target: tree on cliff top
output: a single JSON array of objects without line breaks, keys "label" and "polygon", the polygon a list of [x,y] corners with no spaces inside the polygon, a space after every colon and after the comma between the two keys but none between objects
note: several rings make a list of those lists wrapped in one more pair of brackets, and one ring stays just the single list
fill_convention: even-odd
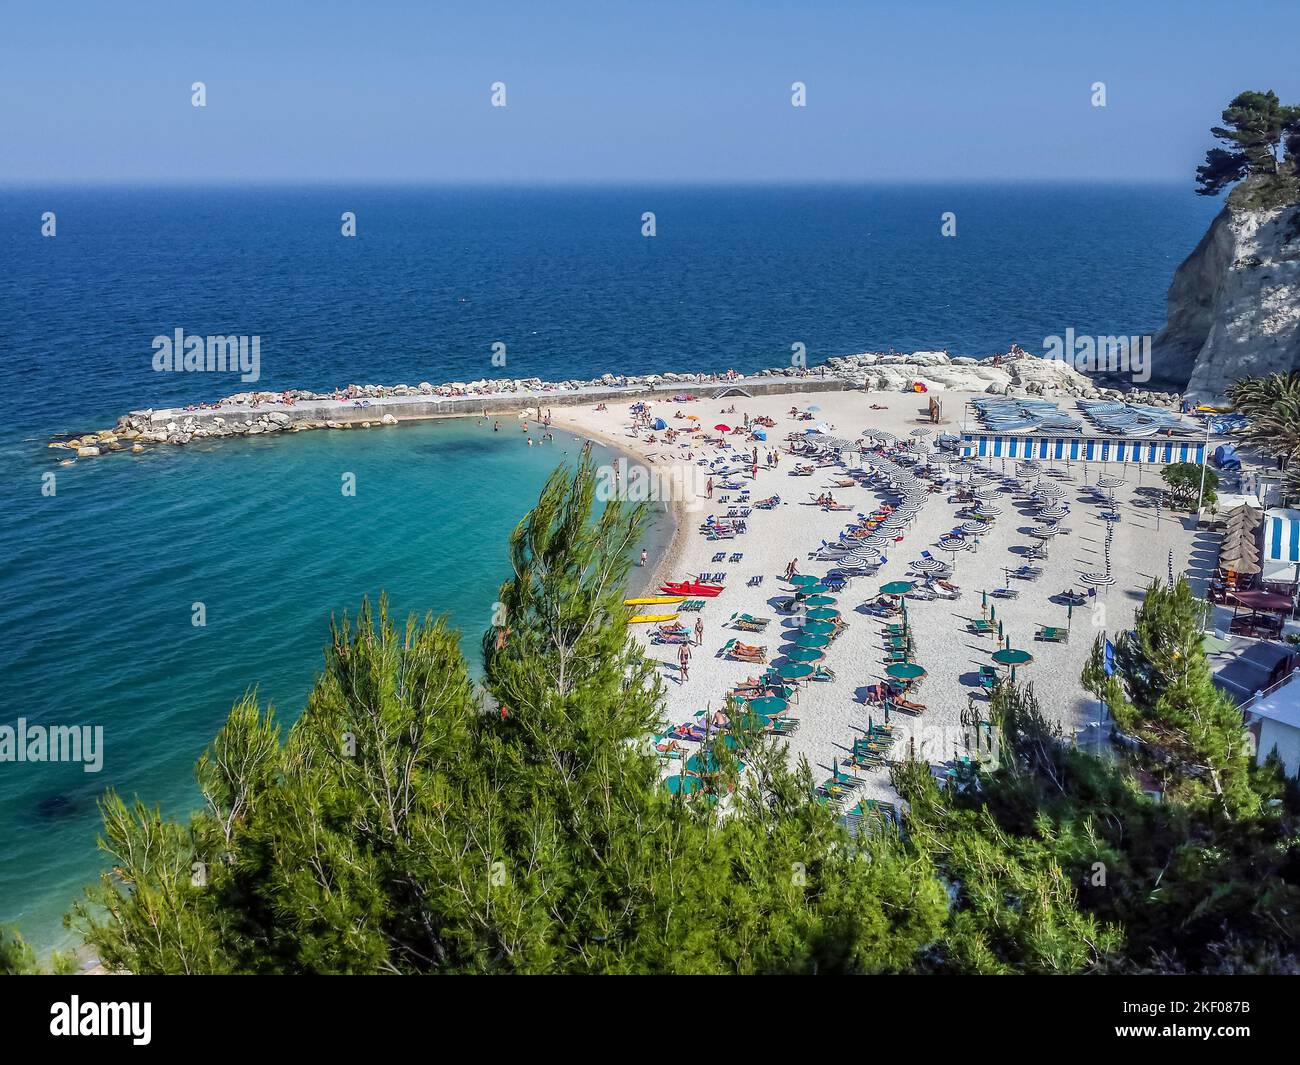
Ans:
[{"label": "tree on cliff top", "polygon": [[1229,147],[1208,149],[1205,163],[1197,169],[1198,195],[1215,196],[1232,184],[1252,174],[1278,175],[1280,168],[1278,149],[1283,144],[1295,164],[1293,147],[1300,134],[1300,107],[1281,105],[1275,92],[1246,91],[1238,95],[1222,113],[1223,126],[1212,127],[1212,134]]}]

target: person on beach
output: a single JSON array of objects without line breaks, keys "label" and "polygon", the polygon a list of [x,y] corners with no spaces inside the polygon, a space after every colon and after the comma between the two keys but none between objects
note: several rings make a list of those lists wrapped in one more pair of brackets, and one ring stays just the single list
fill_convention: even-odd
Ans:
[{"label": "person on beach", "polygon": [[641,552],[639,565],[643,567],[645,566],[648,560],[648,551],[643,548]]},{"label": "person on beach", "polygon": [[702,641],[704,632],[704,627],[702,619],[698,616],[694,627],[695,643],[697,646],[702,645]]},{"label": "person on beach", "polygon": [[785,569],[783,576],[785,581],[789,582],[796,573],[797,563],[797,559],[792,559]]},{"label": "person on beach", "polygon": [[688,644],[681,644],[679,651],[679,683],[683,683],[689,679],[688,666],[690,658],[690,650]]},{"label": "person on beach", "polygon": [[712,477],[709,477],[706,482],[706,497],[711,499],[713,495],[713,481]]}]

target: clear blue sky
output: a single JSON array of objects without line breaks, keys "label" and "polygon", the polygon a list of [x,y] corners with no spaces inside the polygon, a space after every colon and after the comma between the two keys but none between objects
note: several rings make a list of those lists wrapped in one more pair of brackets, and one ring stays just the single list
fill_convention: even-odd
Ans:
[{"label": "clear blue sky", "polygon": [[[1245,9],[1194,0],[1042,0],[919,0],[839,2],[552,0],[467,0],[461,3],[221,2],[10,3],[0,11],[0,182],[390,181],[525,182],[991,180],[995,179],[1190,180],[1222,107],[1241,88],[1274,89],[1288,101],[1300,102],[1300,65],[1295,62],[1296,0],[1257,0],[1248,7],[1252,33],[1235,28]],[[808,85],[808,107],[790,107],[790,84],[799,79]],[[489,106],[489,85],[506,82],[508,107]],[[1108,107],[1090,106],[1092,82],[1106,82]],[[193,81],[208,85],[206,109],[189,104]]]}]

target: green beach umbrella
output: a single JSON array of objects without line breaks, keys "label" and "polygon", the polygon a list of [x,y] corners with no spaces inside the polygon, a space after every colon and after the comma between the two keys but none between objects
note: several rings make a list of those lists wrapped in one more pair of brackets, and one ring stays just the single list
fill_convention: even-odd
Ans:
[{"label": "green beach umbrella", "polygon": [[765,718],[774,717],[787,709],[789,704],[787,700],[774,696],[763,696],[749,701],[746,705],[748,710]]},{"label": "green beach umbrella", "polygon": [[818,607],[827,607],[837,605],[837,599],[833,596],[822,594],[817,594],[809,597],[806,601],[809,606]]},{"label": "green beach umbrella", "polygon": [[796,680],[808,677],[814,672],[813,666],[805,663],[795,663],[793,662],[782,666],[778,669],[778,673],[783,679]]},{"label": "green beach umbrella", "polygon": [[840,619],[840,614],[838,610],[831,607],[818,607],[807,611],[806,616],[813,621],[834,621]]},{"label": "green beach umbrella", "polygon": [[830,644],[830,638],[826,635],[805,634],[799,637],[795,642],[796,647],[807,649],[824,649]]},{"label": "green beach umbrella", "polygon": [[996,664],[1013,667],[1027,665],[1033,662],[1033,656],[1027,651],[1008,647],[992,653],[991,658]]},{"label": "green beach umbrella", "polygon": [[786,655],[789,660],[795,662],[814,663],[822,660],[825,656],[825,651],[814,648],[797,648]]},{"label": "green beach umbrella", "polygon": [[670,776],[663,781],[664,787],[672,794],[690,794],[702,789],[702,782],[698,777],[688,776]]},{"label": "green beach umbrella", "polygon": [[809,585],[802,589],[803,593],[811,599],[829,593],[830,589],[826,586],[819,583],[814,585]]},{"label": "green beach umbrella", "polygon": [[895,663],[887,666],[885,672],[887,676],[897,680],[911,681],[919,679],[927,675],[927,671],[917,663]]},{"label": "green beach umbrella", "polygon": [[883,585],[880,589],[880,595],[893,596],[904,595],[913,590],[915,586],[914,582],[906,581],[894,581]]},{"label": "green beach umbrella", "polygon": [[700,752],[687,760],[686,769],[692,772],[717,772],[722,765],[711,750],[707,752]]},{"label": "green beach umbrella", "polygon": [[996,605],[990,607],[989,617],[991,621],[997,619],[996,606]]},{"label": "green beach umbrella", "polygon": [[828,621],[813,620],[803,626],[803,633],[807,635],[817,635],[828,636],[834,633],[835,629],[835,625]]},{"label": "green beach umbrella", "polygon": [[803,587],[819,583],[820,578],[809,574],[795,574],[788,582],[798,587]]}]

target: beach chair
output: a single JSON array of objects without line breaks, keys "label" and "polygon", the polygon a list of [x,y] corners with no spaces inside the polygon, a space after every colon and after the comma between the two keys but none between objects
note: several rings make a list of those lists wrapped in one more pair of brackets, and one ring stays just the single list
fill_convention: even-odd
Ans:
[{"label": "beach chair", "polygon": [[1035,638],[1040,641],[1060,643],[1068,642],[1069,630],[1065,628],[1049,626],[1042,626],[1037,633]]},{"label": "beach chair", "polygon": [[718,552],[713,556],[712,561],[714,564],[725,561],[726,557],[726,552]]},{"label": "beach chair", "polygon": [[752,632],[762,632],[769,623],[769,619],[756,617],[747,613],[738,613],[732,615],[728,623],[741,630]]},{"label": "beach chair", "polygon": [[987,665],[982,665],[979,670],[979,683],[981,688],[991,691],[998,684],[998,675],[995,667]]},{"label": "beach chair", "polygon": [[991,597],[1002,599],[1018,599],[1020,590],[1012,588],[1006,587],[994,589],[988,593]]},{"label": "beach chair", "polygon": [[974,619],[968,622],[967,628],[971,633],[981,636],[986,636],[996,631],[995,626],[987,620],[983,619]]}]

